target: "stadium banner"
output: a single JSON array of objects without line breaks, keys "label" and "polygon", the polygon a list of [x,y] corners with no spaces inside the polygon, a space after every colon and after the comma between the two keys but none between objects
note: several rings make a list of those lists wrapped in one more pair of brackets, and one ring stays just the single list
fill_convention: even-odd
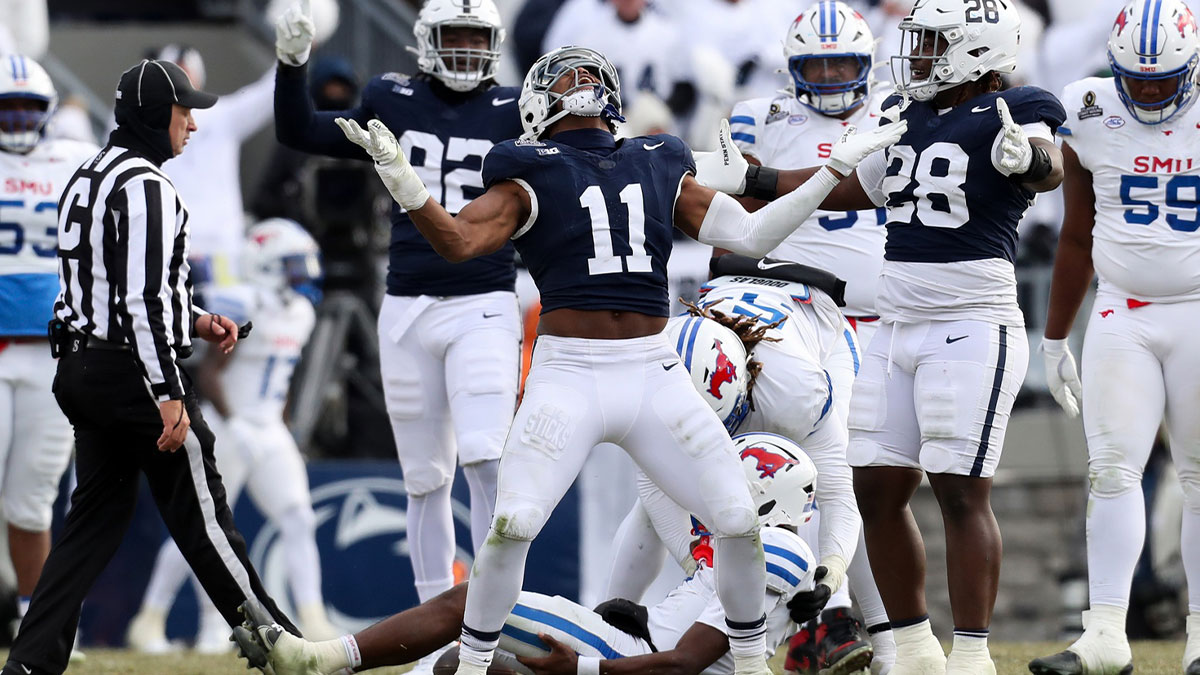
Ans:
[{"label": "stadium banner", "polygon": [[[321,558],[322,588],[330,622],[347,631],[356,631],[417,603],[406,535],[406,495],[401,470],[396,462],[344,461],[308,463],[308,474],[317,524],[316,537]],[[87,598],[80,619],[82,645],[124,647],[126,627],[140,605],[160,545],[167,533],[143,478],[138,504],[125,540]],[[579,596],[580,517],[577,490],[572,487],[531,549],[525,580],[525,589],[575,599]],[[277,527],[263,519],[248,494],[243,493],[235,506],[235,522],[246,539],[250,557],[269,592],[289,616],[296,617],[287,585],[284,555]],[[469,525],[469,491],[460,471],[452,491],[459,574],[466,574],[472,561]],[[190,644],[196,632],[198,610],[193,582],[185,584],[168,618],[167,639]],[[65,485],[56,510],[55,534],[60,531],[67,497]]]}]

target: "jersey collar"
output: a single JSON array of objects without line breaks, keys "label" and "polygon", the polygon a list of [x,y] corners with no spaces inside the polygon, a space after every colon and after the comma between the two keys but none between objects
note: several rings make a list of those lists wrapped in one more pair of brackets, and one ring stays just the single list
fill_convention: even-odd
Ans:
[{"label": "jersey collar", "polygon": [[601,129],[574,129],[557,133],[548,140],[580,149],[585,150],[612,149],[616,147],[616,139],[610,131]]}]

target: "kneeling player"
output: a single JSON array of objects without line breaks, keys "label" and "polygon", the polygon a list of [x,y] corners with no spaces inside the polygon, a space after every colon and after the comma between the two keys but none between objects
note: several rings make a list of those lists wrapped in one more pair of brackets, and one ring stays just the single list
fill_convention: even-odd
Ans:
[{"label": "kneeling player", "polygon": [[[517,655],[520,661],[539,675],[586,672],[616,675],[655,672],[731,675],[734,671],[724,612],[717,594],[710,535],[703,531],[698,538],[689,537],[689,553],[695,560],[695,573],[649,610],[629,603],[609,602],[599,608],[610,619],[616,606],[633,611],[614,611],[628,621],[618,621],[627,631],[610,624],[598,613],[560,597],[523,592],[502,628],[499,649]],[[235,636],[252,665],[276,675],[334,673],[346,668],[365,669],[413,662],[456,638],[465,608],[467,584],[462,584],[424,604],[391,617],[356,634],[318,643],[296,638],[271,623],[268,614],[252,606],[246,607],[247,625],[235,629]],[[785,438],[764,434],[748,434],[736,440],[761,519],[768,585],[765,595],[767,646],[775,650],[793,630],[786,603],[798,592],[812,589],[815,556],[793,528],[807,519],[817,470],[797,446]],[[768,454],[782,458],[781,464],[765,472],[763,463]],[[678,526],[688,529],[694,520],[683,511]]]}]

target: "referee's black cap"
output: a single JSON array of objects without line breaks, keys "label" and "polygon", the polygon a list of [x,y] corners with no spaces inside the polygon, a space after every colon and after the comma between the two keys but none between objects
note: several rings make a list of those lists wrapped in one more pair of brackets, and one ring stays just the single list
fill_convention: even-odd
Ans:
[{"label": "referee's black cap", "polygon": [[129,109],[153,107],[168,104],[176,104],[188,108],[210,108],[218,100],[218,96],[194,88],[184,70],[174,63],[163,60],[146,59],[124,72],[121,76],[116,93],[116,107]]}]

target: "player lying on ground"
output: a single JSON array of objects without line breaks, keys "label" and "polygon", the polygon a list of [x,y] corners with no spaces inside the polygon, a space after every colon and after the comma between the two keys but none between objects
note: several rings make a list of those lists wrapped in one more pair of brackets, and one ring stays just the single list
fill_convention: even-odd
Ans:
[{"label": "player lying on ground", "polygon": [[[695,557],[694,574],[649,610],[626,602],[610,602],[596,608],[631,632],[610,625],[600,614],[565,599],[523,591],[503,625],[499,649],[514,655],[537,675],[573,675],[581,671],[611,675],[657,673],[680,675],[729,675],[735,671],[721,602],[717,595],[711,534],[688,538]],[[464,615],[468,585],[464,583],[424,604],[391,617],[356,634],[322,642],[309,642],[282,631],[265,613],[252,606],[246,606],[247,623],[235,629],[235,636],[251,664],[275,675],[320,675],[348,669],[366,669],[411,662],[455,639]],[[783,644],[794,629],[786,603],[797,593],[811,589],[815,559],[809,547],[792,530],[808,517],[817,470],[801,449],[786,438],[765,434],[749,434],[736,438],[743,469],[766,527],[762,529],[767,575],[765,602],[767,643],[772,650]],[[691,519],[683,513],[685,526]]]},{"label": "player lying on ground", "polygon": [[594,50],[566,47],[541,57],[526,77],[519,106],[526,132],[520,140],[497,144],[485,158],[482,170],[486,192],[452,216],[431,197],[389,130],[378,120],[369,121],[369,132],[350,119],[340,122],[347,137],[366,148],[387,188],[439,254],[455,262],[492,252],[512,239],[537,283],[543,307],[534,362],[504,450],[492,532],[476,559],[464,617],[459,675],[483,675],[499,640],[504,620],[518,599],[528,549],[595,444],[608,441],[621,446],[665,493],[707,523],[723,544],[716,549],[723,572],[716,584],[725,609],[736,675],[768,675],[761,589],[766,584],[754,504],[737,470],[728,434],[692,386],[662,334],[668,312],[666,272],[674,226],[702,242],[751,255],[762,255],[789,234],[863,157],[895,140],[904,129],[882,129],[842,139],[833,149],[830,164],[802,188],[753,214],[696,181],[690,150],[679,138],[663,135],[616,141],[613,124],[621,120],[619,82],[613,65]]}]

